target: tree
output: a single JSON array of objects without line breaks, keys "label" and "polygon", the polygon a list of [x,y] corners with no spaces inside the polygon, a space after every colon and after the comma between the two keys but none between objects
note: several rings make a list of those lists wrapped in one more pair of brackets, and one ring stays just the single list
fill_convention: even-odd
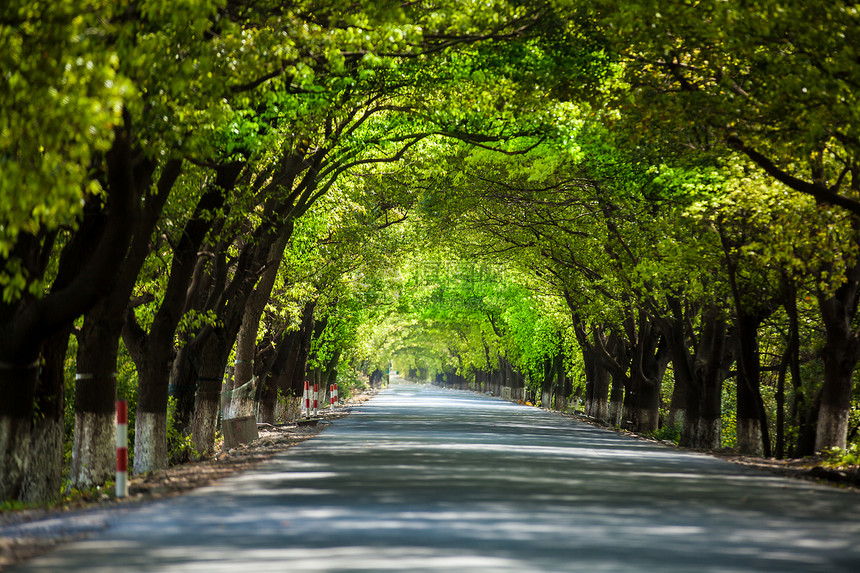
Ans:
[{"label": "tree", "polygon": [[[643,111],[647,135],[676,148],[682,145],[701,150],[717,145],[719,151],[734,150],[748,157],[772,178],[794,190],[811,196],[818,204],[840,207],[857,216],[860,210],[856,195],[860,185],[858,165],[857,107],[854,103],[860,69],[856,61],[858,11],[840,2],[819,8],[803,2],[761,3],[752,8],[726,4],[692,5],[665,2],[631,6],[610,1],[597,4],[595,14],[604,27],[612,32],[613,48],[623,62],[624,78],[633,95],[624,99]],[[851,328],[857,291],[856,278],[851,270],[842,286],[819,302],[828,333],[825,351],[825,381],[819,413],[817,449],[843,445],[854,371],[858,357],[857,336]],[[673,128],[681,117],[699,128],[693,132]]]}]

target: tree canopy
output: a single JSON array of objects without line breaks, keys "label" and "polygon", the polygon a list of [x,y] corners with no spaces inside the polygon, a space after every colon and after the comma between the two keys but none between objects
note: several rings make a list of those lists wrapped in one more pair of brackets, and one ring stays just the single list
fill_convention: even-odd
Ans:
[{"label": "tree canopy", "polygon": [[[369,2],[202,0],[12,2],[0,18],[0,449],[0,498],[43,499],[58,495],[63,479],[83,488],[109,479],[113,398],[132,396],[134,470],[142,473],[214,448],[219,420],[245,408],[269,422],[302,392],[303,381],[376,384],[392,366],[415,378],[573,412],[698,448],[734,447],[745,453],[797,456],[856,444],[860,425],[855,369],[860,358],[858,224],[860,201],[857,8],[841,1],[815,7],[803,2],[701,3],[595,1]],[[50,460],[36,477],[29,456],[48,451]]]}]

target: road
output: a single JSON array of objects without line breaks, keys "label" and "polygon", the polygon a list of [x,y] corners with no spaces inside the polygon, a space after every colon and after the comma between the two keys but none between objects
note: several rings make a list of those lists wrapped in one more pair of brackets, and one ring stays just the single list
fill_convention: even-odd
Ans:
[{"label": "road", "polygon": [[125,514],[99,536],[63,547],[11,571],[164,572],[509,572],[753,572],[860,572],[860,495],[764,474],[712,458],[622,436],[544,411],[462,391],[398,383],[310,440],[251,471],[182,497],[155,503]]}]

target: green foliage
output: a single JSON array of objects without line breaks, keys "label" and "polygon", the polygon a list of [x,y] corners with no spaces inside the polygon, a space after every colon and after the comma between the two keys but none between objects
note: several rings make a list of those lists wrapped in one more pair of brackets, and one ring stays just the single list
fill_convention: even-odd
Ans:
[{"label": "green foliage", "polygon": [[33,504],[26,502],[14,499],[11,499],[0,502],[0,512],[13,512],[20,511],[32,508]]},{"label": "green foliage", "polygon": [[0,502],[0,513],[21,511],[39,508],[78,507],[83,503],[103,502],[112,498],[115,492],[115,482],[109,479],[104,484],[81,490],[76,488],[64,487],[60,497],[49,502],[26,502],[18,500],[7,500]]},{"label": "green foliage", "polygon": [[68,478],[71,465],[71,460],[73,445],[75,419],[74,406],[76,371],[75,359],[77,352],[77,337],[71,336],[64,363],[64,410],[63,414],[64,430],[63,453],[63,474],[64,480]]},{"label": "green foliage", "polygon": [[219,324],[219,319],[213,310],[207,310],[202,312],[192,309],[183,316],[177,328],[177,339],[180,346],[184,344],[191,336],[205,326],[215,326]]},{"label": "green foliage", "polygon": [[662,426],[655,431],[652,437],[658,440],[672,442],[676,444],[680,443],[681,433],[681,429],[674,426]]},{"label": "green foliage", "polygon": [[822,462],[825,466],[841,468],[844,467],[860,467],[860,444],[852,444],[845,448],[833,448],[823,453],[824,457]]},{"label": "green foliage", "polygon": [[83,2],[23,2],[14,0],[4,7],[4,21],[0,26],[0,67],[7,71],[4,80],[5,88],[0,94],[0,173],[0,207],[3,213],[3,223],[0,227],[0,260],[10,256],[12,247],[20,233],[34,233],[42,226],[53,228],[73,222],[81,210],[83,197],[100,192],[100,184],[92,178],[89,170],[93,160],[111,145],[114,127],[120,123],[123,100],[133,92],[129,82],[117,74],[119,60],[116,53],[102,45],[99,32],[102,22],[112,18],[115,3],[90,0]]},{"label": "green foliage", "polygon": [[351,368],[342,368],[338,370],[337,384],[338,382],[338,396],[339,400],[345,400],[355,395],[368,388],[367,379],[358,370]]},{"label": "green foliage", "polygon": [[187,462],[198,458],[200,456],[195,449],[192,437],[191,435],[184,435],[179,429],[177,422],[176,400],[172,395],[168,398],[167,421],[167,433],[168,459],[170,464],[174,465]]},{"label": "green foliage", "polygon": [[722,398],[721,430],[722,448],[734,448],[737,444],[737,425],[736,402],[736,378],[731,378],[723,381]]},{"label": "green foliage", "polygon": [[792,183],[797,190],[811,192],[800,181],[813,183],[836,194],[852,185],[838,177],[843,168],[856,164],[860,146],[854,134],[860,124],[855,102],[859,68],[856,63],[860,10],[840,2],[817,7],[801,0],[785,2],[767,1],[741,7],[734,3],[684,3],[664,1],[636,3],[602,0],[594,5],[596,20],[607,29],[612,51],[624,59],[624,84],[619,84],[617,99],[622,114],[632,121],[630,134],[641,147],[655,146],[667,155],[726,155],[729,143],[752,157],[773,176]]}]

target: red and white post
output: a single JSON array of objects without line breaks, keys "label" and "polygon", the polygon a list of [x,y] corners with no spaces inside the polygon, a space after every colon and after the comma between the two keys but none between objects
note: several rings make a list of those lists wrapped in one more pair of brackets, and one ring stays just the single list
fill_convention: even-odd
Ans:
[{"label": "red and white post", "polygon": [[318,413],[319,401],[319,384],[315,381],[313,388],[313,414],[315,417]]},{"label": "red and white post", "polygon": [[125,497],[128,495],[127,467],[128,465],[128,415],[127,402],[119,399],[116,403],[117,418],[116,441],[116,498]]},{"label": "red and white post", "polygon": [[309,417],[310,415],[310,402],[309,381],[305,380],[304,383],[303,397],[302,400],[304,414]]},{"label": "red and white post", "polygon": [[335,408],[338,404],[338,393],[337,384],[335,383],[330,385],[330,403],[332,408]]}]

